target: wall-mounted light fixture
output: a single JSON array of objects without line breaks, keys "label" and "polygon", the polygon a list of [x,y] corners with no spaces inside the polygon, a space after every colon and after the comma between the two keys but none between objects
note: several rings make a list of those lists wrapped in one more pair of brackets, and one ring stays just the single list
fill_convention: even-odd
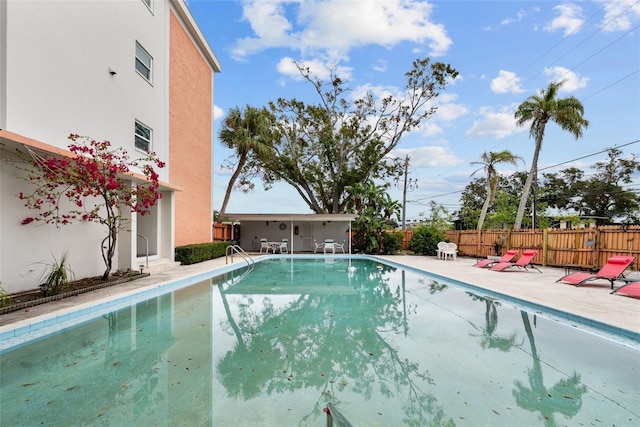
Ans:
[{"label": "wall-mounted light fixture", "polygon": [[266,221],[266,226],[270,225],[269,224],[269,221]]}]

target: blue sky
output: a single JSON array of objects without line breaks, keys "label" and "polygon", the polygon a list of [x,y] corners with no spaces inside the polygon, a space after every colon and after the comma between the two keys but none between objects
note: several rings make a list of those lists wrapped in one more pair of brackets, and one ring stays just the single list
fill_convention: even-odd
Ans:
[{"label": "blue sky", "polygon": [[[307,64],[322,78],[332,66],[355,93],[399,93],[414,59],[426,57],[450,64],[461,74],[437,99],[438,112],[420,129],[403,138],[393,155],[410,158],[409,178],[417,181],[419,187],[407,194],[407,220],[416,219],[428,212],[428,204],[433,200],[452,211],[459,209],[460,193],[468,183],[482,152],[508,149],[526,160],[517,170],[528,171],[534,146],[527,127],[517,127],[512,116],[518,104],[556,80],[566,79],[560,97],[572,95],[582,101],[590,126],[578,141],[554,124],[548,124],[538,168],[556,172],[570,166],[585,168],[606,158],[606,153],[589,156],[616,145],[627,155],[640,152],[640,0],[558,2],[554,1],[423,1],[401,0],[247,1],[187,0],[193,16],[221,63],[222,72],[215,75],[215,144],[214,209],[219,209],[232,171],[220,167],[231,152],[223,148],[217,138],[220,122],[229,109],[249,105],[260,107],[279,97],[300,99],[308,103],[318,103],[310,85],[302,81],[291,60]],[[291,188],[283,184],[265,192],[257,182],[255,191],[246,194],[239,191],[232,193],[227,212],[310,213],[309,208]],[[402,190],[393,186],[388,192],[402,202]],[[502,166],[500,173],[513,173],[513,166]]]}]

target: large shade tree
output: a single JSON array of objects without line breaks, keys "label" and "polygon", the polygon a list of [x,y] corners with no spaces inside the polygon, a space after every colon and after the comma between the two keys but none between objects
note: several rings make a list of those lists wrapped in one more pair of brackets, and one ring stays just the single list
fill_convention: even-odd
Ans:
[{"label": "large shade tree", "polygon": [[231,193],[240,175],[244,170],[250,155],[253,154],[258,157],[267,156],[272,152],[270,138],[271,116],[265,108],[260,109],[247,105],[244,111],[237,107],[230,110],[228,114],[224,119],[219,134],[219,138],[223,145],[234,150],[235,169],[229,181],[223,202],[217,218],[223,220]]},{"label": "large shade tree", "polygon": [[522,160],[520,157],[515,155],[508,150],[504,150],[499,152],[484,152],[481,157],[481,161],[471,162],[471,164],[481,165],[482,167],[472,173],[472,177],[477,171],[484,170],[486,174],[486,189],[487,193],[481,211],[477,226],[477,230],[481,230],[489,207],[496,197],[499,183],[499,175],[495,166],[502,163],[516,165],[518,160]]},{"label": "large shade tree", "polygon": [[582,188],[582,205],[578,207],[582,214],[607,218],[612,222],[616,220],[622,220],[628,223],[637,223],[640,219],[640,198],[637,193],[630,188],[626,190],[625,185],[632,184],[634,174],[640,172],[640,163],[634,154],[623,158],[621,150],[613,148],[608,150],[608,157],[607,161],[596,162],[591,168],[596,172],[584,184]]},{"label": "large shade tree", "polygon": [[323,81],[315,77],[309,68],[296,63],[301,76],[312,85],[319,99],[318,104],[307,104],[297,99],[280,99],[268,105],[276,118],[278,136],[273,140],[274,156],[255,157],[247,170],[262,169],[265,187],[269,188],[275,182],[286,182],[294,188],[314,213],[343,213],[351,197],[348,189],[358,183],[395,177],[402,173],[401,162],[388,160],[390,153],[408,132],[419,129],[422,124],[436,112],[434,100],[450,81],[456,78],[458,74],[450,65],[438,62],[432,63],[428,58],[415,60],[411,71],[406,73],[406,86],[399,95],[388,95],[378,98],[370,91],[355,100],[345,82],[332,71],[328,81]]},{"label": "large shade tree", "polygon": [[617,221],[632,223],[640,221],[640,198],[632,188],[624,188],[633,182],[633,175],[640,171],[640,162],[636,156],[632,154],[626,157],[622,156],[621,150],[612,147],[608,152],[608,160],[597,162],[592,166],[594,173],[586,179],[584,171],[572,167],[556,173],[544,173],[543,198],[551,207],[566,211],[570,214],[595,217],[597,223],[607,223]]},{"label": "large shade tree", "polygon": [[518,127],[530,122],[530,137],[535,138],[535,147],[530,170],[521,197],[514,225],[515,230],[521,228],[524,213],[534,180],[537,180],[537,166],[547,123],[551,121],[556,123],[564,130],[569,132],[577,139],[582,136],[583,130],[587,128],[589,123],[583,116],[584,108],[582,104],[577,98],[570,96],[566,98],[558,99],[557,94],[564,82],[552,82],[545,90],[541,90],[539,94],[531,96],[519,105],[514,115]]}]

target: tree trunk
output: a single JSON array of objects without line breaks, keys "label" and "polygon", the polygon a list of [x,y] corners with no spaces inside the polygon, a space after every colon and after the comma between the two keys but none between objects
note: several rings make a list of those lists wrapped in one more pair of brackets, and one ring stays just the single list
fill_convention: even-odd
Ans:
[{"label": "tree trunk", "polygon": [[477,226],[477,230],[482,230],[482,227],[487,213],[491,198],[491,190],[488,185],[488,191],[487,196],[483,205],[479,219]]},{"label": "tree trunk", "polygon": [[102,254],[106,269],[101,277],[101,280],[107,280],[111,272],[116,248],[119,220],[121,212],[120,213],[119,208],[111,206],[107,197],[103,196],[105,200],[105,204],[107,212],[107,217],[108,235],[103,240],[101,246]]},{"label": "tree trunk", "polygon": [[521,227],[527,202],[531,191],[533,180],[537,175],[537,167],[538,159],[541,148],[544,131],[544,126],[536,139],[535,147],[531,169],[528,175],[523,189],[514,225],[514,229],[520,229]]},{"label": "tree trunk", "polygon": [[241,155],[236,169],[230,179],[220,211],[218,215],[218,222],[222,222],[224,219],[224,215],[230,196],[230,194],[240,173],[246,162],[247,157],[244,153],[243,155]]},{"label": "tree trunk", "polygon": [[[101,280],[107,280],[109,276],[112,269],[113,261],[113,257],[115,253],[115,248],[117,240],[117,228],[110,224],[109,229],[108,236],[103,239],[102,244],[103,259],[105,263],[106,268],[102,276],[101,275]],[[104,246],[106,241],[106,247]]]}]

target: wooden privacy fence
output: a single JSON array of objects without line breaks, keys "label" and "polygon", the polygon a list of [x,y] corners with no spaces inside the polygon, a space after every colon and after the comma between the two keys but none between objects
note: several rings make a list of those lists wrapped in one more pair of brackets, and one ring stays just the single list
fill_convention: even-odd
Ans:
[{"label": "wooden privacy fence", "polygon": [[448,240],[457,244],[460,255],[482,258],[495,255],[501,255],[510,249],[524,250],[529,249],[540,249],[533,262],[546,266],[570,266],[585,269],[600,269],[611,256],[632,256],[636,258],[632,266],[632,270],[640,270],[640,226],[602,226],[596,228],[574,229],[540,229],[508,230],[453,230],[446,233]]},{"label": "wooden privacy fence", "polygon": [[399,230],[403,233],[402,249],[405,250],[409,249],[411,239],[414,233],[415,232],[411,229],[407,229],[403,230]]},{"label": "wooden privacy fence", "polygon": [[212,228],[213,226],[213,241],[230,241],[231,239],[232,231],[231,224],[213,223]]}]

